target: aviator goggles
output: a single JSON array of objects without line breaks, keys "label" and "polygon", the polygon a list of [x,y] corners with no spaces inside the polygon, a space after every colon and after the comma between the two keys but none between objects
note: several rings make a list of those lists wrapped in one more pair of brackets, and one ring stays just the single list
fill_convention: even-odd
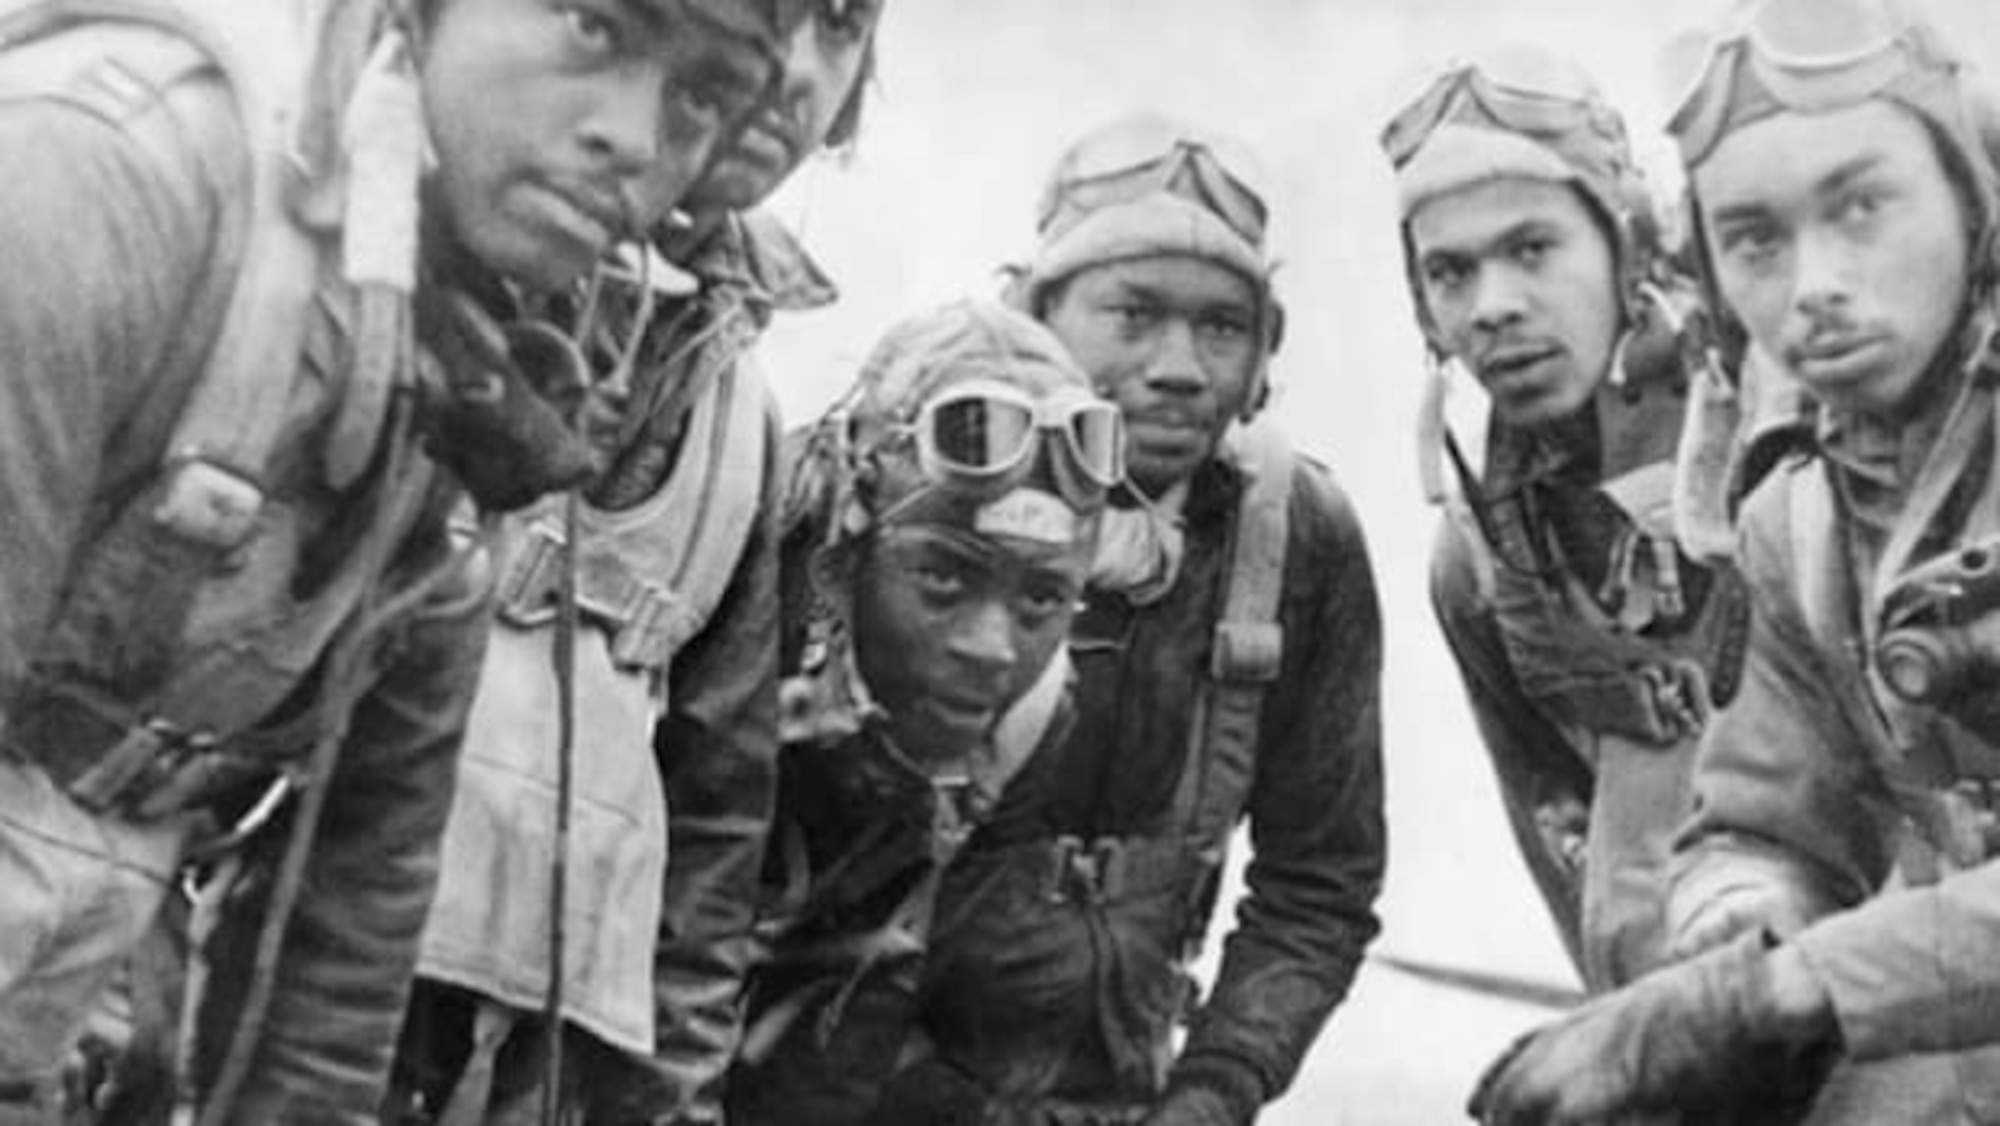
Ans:
[{"label": "aviator goggles", "polygon": [[1046,236],[1061,233],[1094,211],[1166,192],[1186,198],[1214,214],[1253,247],[1262,247],[1268,220],[1268,180],[1255,153],[1228,138],[1197,135],[1167,120],[1144,119],[1122,123],[1082,139],[1065,154],[1039,210],[1036,228]]},{"label": "aviator goggles", "polygon": [[1124,478],[1125,436],[1123,418],[1116,406],[1080,391],[1046,398],[1031,397],[1013,385],[987,380],[973,380],[948,389],[926,402],[907,429],[913,434],[922,471],[934,480],[984,485],[1014,476],[1030,463],[1041,433],[1060,435],[1056,445],[1066,452],[1068,469],[1094,490],[1108,490]]},{"label": "aviator goggles", "polygon": [[1387,124],[1379,142],[1394,167],[1399,169],[1409,162],[1439,128],[1447,124],[1469,124],[1513,132],[1562,149],[1562,140],[1588,136],[1621,152],[1626,142],[1623,125],[1588,79],[1579,71],[1533,51],[1497,52],[1484,59],[1455,63]]},{"label": "aviator goggles", "polygon": [[1924,92],[1923,83],[1953,79],[1961,65],[1929,26],[1897,15],[1887,4],[1844,0],[1773,0],[1727,26],[1691,57],[1695,65],[1684,82],[1667,130],[1677,139],[1685,166],[1699,166],[1730,131],[1769,110],[1826,111],[1890,93],[1927,105],[1935,95]]}]

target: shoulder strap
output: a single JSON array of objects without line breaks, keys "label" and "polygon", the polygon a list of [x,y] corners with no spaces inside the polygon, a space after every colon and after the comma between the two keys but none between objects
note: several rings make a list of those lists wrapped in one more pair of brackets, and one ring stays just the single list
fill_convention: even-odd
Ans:
[{"label": "shoulder strap", "polygon": [[1189,840],[1211,863],[1219,863],[1254,773],[1261,710],[1268,686],[1279,676],[1285,642],[1279,611],[1290,531],[1289,518],[1296,459],[1289,442],[1273,423],[1263,422],[1242,427],[1232,438],[1237,464],[1246,482],[1231,535],[1221,618],[1216,623],[1209,676],[1197,707],[1189,756],[1175,800]]},{"label": "shoulder strap", "polygon": [[[578,547],[578,598],[591,619],[610,631],[611,655],[618,667],[662,673],[655,687],[662,690],[674,655],[705,627],[721,604],[763,511],[770,408],[764,384],[745,358],[708,380],[690,412],[672,470],[653,494],[632,507],[610,510],[583,507]],[[498,590],[500,619],[522,629],[551,623],[563,543],[560,496],[551,496],[508,524],[510,537]]]},{"label": "shoulder strap", "polygon": [[769,431],[765,385],[754,362],[744,353],[708,386],[688,425],[681,457],[693,480],[686,482],[690,496],[682,503],[690,518],[682,525],[685,548],[673,576],[672,591],[687,617],[675,645],[684,644],[704,627],[720,604],[763,509],[762,500]]},{"label": "shoulder strap", "polygon": [[250,152],[249,215],[228,307],[202,376],[178,421],[169,446],[170,474],[158,515],[162,522],[196,541],[228,547],[241,543],[252,531],[263,500],[262,477],[287,414],[293,381],[280,375],[296,369],[308,309],[317,280],[318,251],[310,237],[288,215],[285,158],[302,69],[301,18],[292,0],[197,5],[176,0],[30,0],[0,9],[0,44],[15,45],[102,20],[158,28],[192,44],[218,70],[234,101]]}]

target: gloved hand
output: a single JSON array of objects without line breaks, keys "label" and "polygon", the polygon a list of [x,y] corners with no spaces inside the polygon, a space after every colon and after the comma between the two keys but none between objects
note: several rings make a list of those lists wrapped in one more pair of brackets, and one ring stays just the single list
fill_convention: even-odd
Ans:
[{"label": "gloved hand", "polygon": [[1189,1086],[1169,1093],[1144,1121],[1144,1126],[1241,1126],[1246,1120],[1239,1119],[1227,1099],[1217,1092],[1203,1087]]},{"label": "gloved hand", "polygon": [[1565,1019],[1519,1039],[1483,1075],[1468,1105],[1468,1113],[1487,1126],[1577,1126],[1624,1121],[1626,1116],[1664,1110],[1695,1113],[1691,1120],[1715,1122],[1714,1113],[1731,1112],[1736,1120],[1778,1126],[1803,1118],[1838,1053],[1838,1029],[1823,993],[1802,1004],[1774,989],[1767,935],[1753,932],[1692,961],[1666,967],[1619,991],[1591,1002]]},{"label": "gloved hand", "polygon": [[1691,958],[1728,943],[1743,934],[1762,931],[1782,940],[1790,938],[1816,918],[1834,908],[1832,904],[1808,902],[1803,892],[1789,884],[1762,879],[1749,879],[1717,889],[1699,903],[1684,908],[1669,905],[1669,957],[1677,961]]},{"label": "gloved hand", "polygon": [[416,297],[417,333],[441,368],[424,388],[423,422],[432,456],[449,468],[483,509],[500,512],[520,508],[544,494],[575,488],[594,478],[601,470],[600,454],[565,421],[587,387],[588,371],[564,361],[545,332],[504,328],[465,293],[428,287]]},{"label": "gloved hand", "polygon": [[978,1126],[986,1120],[989,1107],[988,1094],[982,1085],[959,1069],[935,1058],[925,1058],[901,1068],[885,1084],[880,1100],[870,1121],[878,1126]]},{"label": "gloved hand", "polygon": [[1182,1058],[1170,1076],[1166,1094],[1143,1122],[1143,1126],[1250,1126],[1266,1097],[1262,1079],[1247,1065],[1236,1059],[1214,1055]]}]

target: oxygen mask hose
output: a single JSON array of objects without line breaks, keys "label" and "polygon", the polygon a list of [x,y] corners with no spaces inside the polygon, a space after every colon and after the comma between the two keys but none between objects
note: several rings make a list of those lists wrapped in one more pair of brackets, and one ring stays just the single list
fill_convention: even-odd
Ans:
[{"label": "oxygen mask hose", "polygon": [[540,1122],[545,1126],[561,1126],[565,1066],[563,1013],[565,1003],[567,882],[574,784],[576,639],[580,624],[575,547],[579,533],[579,492],[572,490],[563,498],[563,542],[558,583],[558,614],[553,649],[554,672],[557,679],[558,732],[556,793],[549,901],[549,974],[544,1003],[545,1062]]}]

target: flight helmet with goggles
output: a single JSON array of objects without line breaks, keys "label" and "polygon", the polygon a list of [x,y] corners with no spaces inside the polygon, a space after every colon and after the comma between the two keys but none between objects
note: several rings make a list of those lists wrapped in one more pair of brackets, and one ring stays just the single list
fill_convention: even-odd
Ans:
[{"label": "flight helmet with goggles", "polygon": [[877,528],[923,524],[1060,552],[1093,547],[1110,488],[1122,474],[1123,421],[1115,407],[1093,395],[1088,380],[1050,331],[1026,316],[995,302],[958,302],[906,320],[889,331],[869,357],[854,388],[811,431],[793,471],[785,506],[786,537],[801,573],[787,578],[788,598],[804,599],[800,609],[786,613],[796,629],[797,671],[781,687],[781,728],[789,741],[851,734],[875,707],[856,670],[851,630],[857,550]]},{"label": "flight helmet with goggles", "polygon": [[1270,280],[1274,265],[1267,253],[1269,177],[1254,151],[1233,137],[1199,130],[1169,118],[1144,114],[1119,119],[1082,136],[1061,153],[1046,183],[1036,211],[1037,249],[1018,275],[1014,301],[1038,317],[1047,313],[1047,301],[1058,285],[1087,267],[1159,255],[1178,255],[1210,260],[1248,279],[1258,295],[1258,335],[1264,345],[1244,411],[1254,413],[1264,399],[1265,361],[1282,339],[1283,311],[1273,294]]},{"label": "flight helmet with goggles", "polygon": [[[1993,284],[1996,215],[2000,215],[1994,164],[1987,140],[1993,122],[1992,109],[1967,73],[1965,60],[1913,9],[1894,0],[1760,0],[1732,12],[1702,50],[1687,53],[1695,65],[1677,100],[1667,127],[1690,174],[1701,166],[1726,136],[1740,128],[1782,112],[1822,113],[1876,99],[1888,101],[1914,113],[1927,125],[1969,208],[1974,293],[1987,293]],[[1713,275],[1702,239],[1699,199],[1690,194],[1697,257],[1712,295]]]},{"label": "flight helmet with goggles", "polygon": [[1019,313],[991,302],[959,302],[905,321],[888,332],[868,360],[852,393],[819,425],[813,441],[820,470],[840,480],[855,504],[842,516],[847,534],[885,523],[942,522],[984,534],[1001,528],[995,506],[1028,491],[1060,503],[1069,513],[1005,529],[1055,541],[1080,536],[1123,476],[1124,426],[1117,408],[1093,393],[1088,380],[1049,330]]},{"label": "flight helmet with goggles", "polygon": [[1633,159],[1623,119],[1579,66],[1540,48],[1522,45],[1500,48],[1476,58],[1451,62],[1389,121],[1379,139],[1395,173],[1407,275],[1420,323],[1435,348],[1435,327],[1426,308],[1408,229],[1409,218],[1428,200],[1487,181],[1518,178],[1568,184],[1579,190],[1603,223],[1617,257],[1621,306],[1629,329],[1644,312],[1654,268],[1656,226],[1648,194]]},{"label": "flight helmet with goggles", "polygon": [[1123,420],[1116,406],[1079,389],[1037,398],[1002,380],[980,377],[955,385],[925,402],[904,429],[916,443],[919,467],[933,480],[956,482],[970,489],[1001,485],[1022,475],[1043,443],[1060,443],[1057,473],[1071,475],[1073,493],[1114,487],[1123,477]]}]

